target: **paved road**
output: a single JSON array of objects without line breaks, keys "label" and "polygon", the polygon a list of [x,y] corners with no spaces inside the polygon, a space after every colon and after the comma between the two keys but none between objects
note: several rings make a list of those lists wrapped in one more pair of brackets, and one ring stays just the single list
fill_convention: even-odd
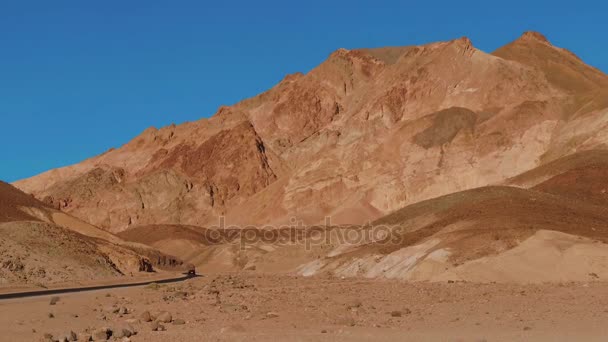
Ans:
[{"label": "paved road", "polygon": [[23,298],[42,296],[49,295],[72,293],[91,291],[107,289],[122,288],[140,286],[142,286],[154,283],[163,284],[180,282],[197,276],[195,275],[185,274],[178,277],[165,279],[144,281],[143,282],[114,284],[108,285],[91,286],[68,288],[38,290],[0,294],[0,300]]}]

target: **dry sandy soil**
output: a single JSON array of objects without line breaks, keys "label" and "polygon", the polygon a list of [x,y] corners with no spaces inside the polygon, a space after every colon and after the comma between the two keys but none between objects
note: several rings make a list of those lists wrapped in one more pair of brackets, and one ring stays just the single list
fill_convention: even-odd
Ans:
[{"label": "dry sandy soil", "polygon": [[[57,336],[73,331],[80,336],[107,326],[116,334],[124,328],[137,331],[130,341],[251,341],[282,340],[305,341],[329,340],[368,341],[420,340],[443,341],[565,341],[572,340],[603,341],[608,333],[608,284],[601,282],[522,285],[511,284],[437,283],[408,283],[393,280],[339,279],[321,276],[312,278],[270,275],[242,274],[208,275],[177,284],[75,294],[62,296],[52,306],[50,297],[2,301],[0,305],[1,340],[6,341],[42,341],[45,333]],[[167,331],[152,331],[152,324],[141,319],[146,311],[159,318],[162,311],[171,312],[173,322],[162,323]],[[112,313],[126,307],[127,313]]]}]

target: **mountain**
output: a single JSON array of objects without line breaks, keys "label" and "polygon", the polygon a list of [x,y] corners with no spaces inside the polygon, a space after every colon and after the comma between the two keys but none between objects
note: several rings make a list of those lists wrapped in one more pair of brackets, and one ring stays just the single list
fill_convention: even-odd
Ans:
[{"label": "mountain", "polygon": [[490,54],[475,48],[468,38],[417,46],[346,50],[340,48],[309,73],[288,75],[272,89],[234,105],[221,107],[212,118],[157,129],[149,128],[125,145],[79,163],[16,182],[15,186],[52,206],[89,223],[115,233],[138,226],[165,225],[215,226],[222,215],[228,224],[284,224],[294,217],[306,224],[316,224],[331,216],[331,224],[363,224],[415,203],[448,194],[484,186],[501,184],[525,172],[577,152],[606,149],[608,113],[608,76],[584,63],[571,52],[553,45],[540,33],[527,32],[522,37]]}]

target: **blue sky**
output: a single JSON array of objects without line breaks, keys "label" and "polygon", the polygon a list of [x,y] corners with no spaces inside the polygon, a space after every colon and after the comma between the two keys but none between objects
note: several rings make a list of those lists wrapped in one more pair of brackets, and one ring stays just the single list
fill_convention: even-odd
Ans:
[{"label": "blue sky", "polygon": [[2,129],[0,136],[0,180],[11,181],[31,176],[46,170],[77,162],[123,144],[151,125],[157,127],[208,117],[221,105],[228,105],[257,94],[276,84],[285,74],[310,70],[338,48],[376,47],[419,44],[468,36],[478,48],[489,52],[515,39],[525,30],[539,30],[556,45],[569,48],[590,64],[608,72],[608,48],[605,23],[608,6],[601,1],[501,1],[499,5],[491,1],[285,1],[112,1],[26,1],[0,0],[0,114]]}]

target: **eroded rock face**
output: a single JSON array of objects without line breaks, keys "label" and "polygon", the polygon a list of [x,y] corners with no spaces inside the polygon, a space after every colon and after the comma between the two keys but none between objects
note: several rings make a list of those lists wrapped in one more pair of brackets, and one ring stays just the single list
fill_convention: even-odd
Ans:
[{"label": "eroded rock face", "polygon": [[213,215],[221,215],[232,202],[237,203],[270,185],[277,177],[270,164],[263,141],[249,122],[244,121],[232,127],[222,130],[202,141],[181,141],[173,146],[165,146],[151,155],[145,168],[135,172],[107,164],[99,165],[90,170],[67,181],[58,183],[48,189],[45,198],[46,202],[80,218],[111,231],[119,231],[131,225],[170,222],[200,224]]},{"label": "eroded rock face", "polygon": [[453,192],[502,182],[543,163],[580,150],[602,147],[608,142],[601,133],[608,123],[608,105],[602,95],[608,87],[608,76],[586,65],[570,52],[553,46],[539,33],[526,33],[521,38],[491,54],[480,51],[466,38],[411,47],[351,50],[339,49],[310,73],[289,75],[269,91],[229,107],[222,107],[212,118],[158,129],[150,128],[124,146],[70,167],[55,170],[15,183],[18,187],[75,216],[114,232],[141,224],[216,224],[219,216],[226,216],[230,223],[243,224],[283,223],[296,216],[308,224],[322,222],[325,216],[332,216],[332,223],[363,223],[409,204]]}]

